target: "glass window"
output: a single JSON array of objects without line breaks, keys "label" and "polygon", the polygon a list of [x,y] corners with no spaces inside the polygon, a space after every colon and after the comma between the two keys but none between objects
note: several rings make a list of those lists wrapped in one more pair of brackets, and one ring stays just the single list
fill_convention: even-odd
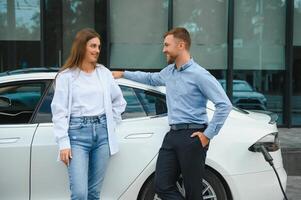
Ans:
[{"label": "glass window", "polygon": [[34,111],[45,89],[46,85],[45,83],[26,83],[22,82],[18,83],[0,86],[0,124],[9,124],[28,123],[31,118]]},{"label": "glass window", "polygon": [[43,99],[43,102],[42,102],[36,115],[34,121],[33,119],[34,123],[52,123],[52,122],[51,103],[54,95],[54,87],[53,83],[52,83],[50,88],[48,89],[47,93]]},{"label": "glass window", "polygon": [[63,64],[61,63],[62,55],[62,43],[63,38],[62,27],[62,2],[54,1],[42,0],[44,5],[43,6],[43,22],[42,20],[43,26],[43,55],[44,65],[46,66],[59,67]]},{"label": "glass window", "polygon": [[134,89],[142,105],[145,112],[146,112],[147,116],[153,116],[167,113],[167,109],[165,95],[160,94],[145,90],[138,89]]},{"label": "glass window", "polygon": [[301,0],[294,0],[294,31],[293,44],[297,46],[301,46],[301,27],[300,23],[301,17]]},{"label": "glass window", "polygon": [[[151,116],[163,114],[167,113],[166,101],[164,95],[138,89],[134,89],[130,87],[124,86],[120,86],[124,97],[127,103],[127,106],[125,111],[122,115],[123,120],[124,119]],[[52,121],[51,109],[50,105],[54,94],[53,86],[51,86],[48,91],[46,96],[45,96],[37,114],[34,121],[36,123],[48,123]],[[1,103],[1,98],[0,101]]]},{"label": "glass window", "polygon": [[133,68],[158,69],[165,67],[166,63],[162,50],[163,34],[168,30],[168,0],[159,1],[139,0],[128,0],[126,1],[111,1],[110,19],[111,31],[111,53],[110,60],[111,68],[125,68],[129,69]]},{"label": "glass window", "polygon": [[93,0],[91,1],[74,0],[72,1],[62,1],[63,5],[62,19],[63,27],[63,61],[65,61],[69,55],[72,44],[72,42],[77,32],[82,29],[87,27],[92,28],[96,27],[95,26],[94,20],[95,12],[95,3]]},{"label": "glass window", "polygon": [[[238,107],[245,109],[268,110],[275,112],[279,115],[278,124],[282,124],[283,102],[283,93],[285,62],[285,34],[286,4],[284,0],[240,0],[235,2],[234,14],[235,18],[234,31],[234,66],[233,89],[233,104]],[[240,87],[237,91],[238,83],[242,83],[251,87],[250,91],[244,91]]]},{"label": "glass window", "polygon": [[40,0],[5,0],[0,2],[0,22],[1,26],[0,33],[0,40],[10,40],[33,41],[33,40],[40,41]]},{"label": "glass window", "polygon": [[249,84],[245,81],[234,81],[233,84],[233,91],[249,92],[253,92],[253,90]]},{"label": "glass window", "polygon": [[173,21],[174,26],[178,26],[185,27],[190,33],[192,41],[191,49],[191,53],[195,61],[196,61],[202,66],[210,70],[223,70],[227,68],[227,36],[228,0],[214,0],[210,1],[204,0],[174,0],[174,23]]},{"label": "glass window", "polygon": [[122,118],[125,119],[130,118],[143,117],[147,116],[144,110],[143,106],[139,100],[133,88],[132,88],[125,86],[120,86],[121,89],[125,100],[126,100],[127,104],[125,111],[122,115]]},{"label": "glass window", "polygon": [[226,80],[227,58],[227,38],[228,0],[214,0],[210,1],[202,0],[174,0],[174,11],[173,22],[174,26],[178,26],[185,27],[190,33],[192,41],[190,52],[195,61],[208,70],[216,78],[222,80]]},{"label": "glass window", "polygon": [[40,66],[40,45],[41,35],[40,8],[40,0],[5,0],[0,2],[0,22],[1,26],[0,31],[0,72],[13,69],[22,68],[26,68],[30,66],[34,66],[35,67]]},{"label": "glass window", "polygon": [[234,44],[234,69],[241,70],[249,69],[258,70],[285,70],[285,25],[286,5],[284,0],[240,0],[235,2]]},{"label": "glass window", "polygon": [[292,88],[293,86],[292,106],[292,124],[295,125],[301,125],[301,23],[300,25],[301,17],[301,0],[295,0],[294,11],[294,25],[293,46],[293,71],[292,78],[293,76],[293,81]]}]

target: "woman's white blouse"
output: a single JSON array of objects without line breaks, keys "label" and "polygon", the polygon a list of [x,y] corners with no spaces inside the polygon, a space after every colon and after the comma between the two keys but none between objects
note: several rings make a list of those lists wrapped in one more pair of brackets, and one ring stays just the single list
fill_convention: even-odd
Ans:
[{"label": "woman's white blouse", "polygon": [[[70,116],[71,114],[73,91],[73,86],[77,77],[80,69],[76,68],[74,69],[67,69],[59,73],[55,81],[55,90],[53,99],[51,104],[53,127],[54,134],[60,150],[70,148],[70,142],[68,134]],[[97,64],[95,70],[98,77],[98,84],[103,90],[103,100],[104,110],[106,115],[107,121],[108,137],[111,156],[119,151],[118,143],[118,139],[115,133],[116,124],[121,121],[121,115],[124,111],[126,106],[126,102],[123,97],[121,90],[118,85],[115,81],[110,71],[102,65]]]},{"label": "woman's white blouse", "polygon": [[95,116],[100,115],[105,113],[104,105],[103,90],[103,89],[99,83],[98,77],[95,69],[92,73],[87,73],[81,70],[79,70],[78,77],[76,77],[73,84],[72,83],[72,88],[73,92],[72,93],[71,116],[81,117],[82,116]]}]

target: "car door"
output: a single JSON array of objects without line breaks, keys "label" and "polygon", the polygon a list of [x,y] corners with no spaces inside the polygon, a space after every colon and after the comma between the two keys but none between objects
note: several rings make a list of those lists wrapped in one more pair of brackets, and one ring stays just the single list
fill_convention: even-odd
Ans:
[{"label": "car door", "polygon": [[[157,153],[163,137],[168,128],[166,116],[166,111],[165,96],[160,94],[139,89],[128,86],[121,86],[122,91],[127,103],[126,111],[122,115],[122,123],[118,126],[116,131],[120,142],[120,152],[111,157],[102,190],[101,199],[118,199],[121,195],[137,177],[154,157]],[[39,124],[32,145],[31,189],[31,200],[50,199],[69,199],[69,190],[67,170],[62,162],[57,162],[58,148],[53,135],[52,129],[50,104],[53,96],[53,88],[51,87],[44,99],[34,121]]]},{"label": "car door", "polygon": [[124,97],[127,102],[127,106],[125,111],[122,116],[123,119],[121,124],[117,128],[116,133],[119,138],[120,151],[115,155],[111,157],[104,181],[101,197],[104,199],[118,199],[143,171],[157,154],[161,145],[163,138],[169,127],[167,120],[167,110],[165,100],[165,95],[146,89],[137,88],[123,85],[121,87]]},{"label": "car door", "polygon": [[0,86],[0,156],[1,160],[0,169],[0,199],[8,199],[12,200],[17,199],[29,199],[30,195],[29,191],[30,187],[30,178],[29,180],[30,172],[30,147],[37,125],[35,124],[31,124],[31,119],[36,108],[48,83],[41,81],[18,81],[20,82],[6,83],[1,83]]},{"label": "car door", "polygon": [[39,124],[32,143],[31,160],[31,200],[39,200],[41,199],[46,200],[55,199],[57,200],[70,199],[69,192],[69,187],[67,169],[63,163],[58,161],[58,154],[59,150],[54,137],[51,110],[50,106],[54,93],[53,83],[49,88],[33,120],[35,123]]}]

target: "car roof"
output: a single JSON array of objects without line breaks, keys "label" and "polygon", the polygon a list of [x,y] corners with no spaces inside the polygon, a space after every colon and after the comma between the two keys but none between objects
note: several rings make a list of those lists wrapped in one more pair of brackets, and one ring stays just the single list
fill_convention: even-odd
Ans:
[{"label": "car roof", "polygon": [[10,70],[0,73],[0,77],[4,76],[20,74],[30,73],[47,72],[58,72],[59,70],[59,68],[55,67],[37,67],[33,68],[28,68],[20,69]]},{"label": "car roof", "polygon": [[[57,73],[57,71],[54,72],[50,70],[51,71],[46,71],[46,69],[45,68],[45,72],[39,72],[38,70],[34,71],[27,71],[27,73],[13,73],[6,75],[4,75],[0,76],[0,83],[5,83],[14,81],[14,82],[18,81],[35,80],[53,80],[55,77]],[[126,79],[123,78],[115,80],[120,84],[134,87],[141,88],[149,90],[153,90],[158,92],[165,93],[165,87],[156,87],[140,83]]]},{"label": "car roof", "polygon": [[[53,80],[58,72],[46,72],[30,71],[32,72],[24,73],[17,73],[8,75],[0,76],[0,83],[8,83],[14,81],[14,82],[18,81],[35,80]],[[165,94],[166,94],[166,90],[165,86],[152,86],[140,83],[123,78],[119,78],[121,79],[116,79],[116,82],[119,84],[147,90],[159,92]],[[213,110],[214,106],[212,102],[208,100],[207,106]]]}]

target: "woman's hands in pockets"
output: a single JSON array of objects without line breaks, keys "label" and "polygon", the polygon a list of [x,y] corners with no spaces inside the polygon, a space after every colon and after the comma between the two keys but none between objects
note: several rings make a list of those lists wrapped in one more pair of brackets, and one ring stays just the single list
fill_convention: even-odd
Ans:
[{"label": "woman's hands in pockets", "polygon": [[72,156],[71,149],[64,149],[60,150],[60,158],[63,163],[67,166],[69,166],[70,161],[72,158]]}]

